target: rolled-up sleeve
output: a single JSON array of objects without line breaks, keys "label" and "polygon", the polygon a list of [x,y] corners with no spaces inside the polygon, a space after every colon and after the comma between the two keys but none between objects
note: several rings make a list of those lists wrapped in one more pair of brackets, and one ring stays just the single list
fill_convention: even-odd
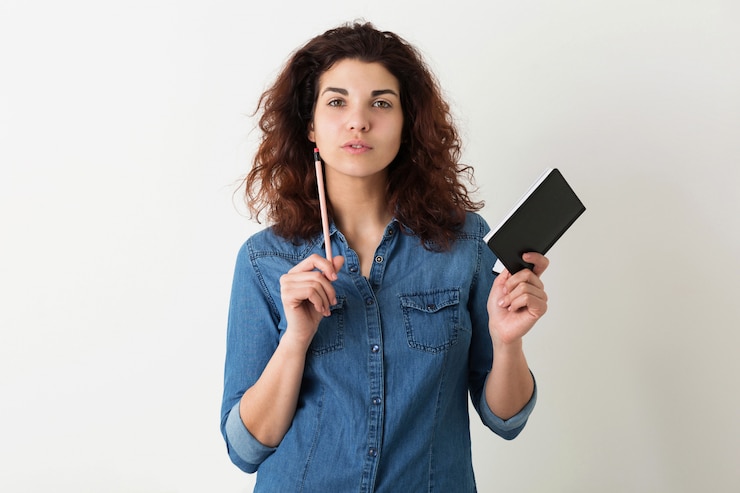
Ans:
[{"label": "rolled-up sleeve", "polygon": [[277,449],[264,445],[254,438],[244,425],[239,414],[239,402],[233,406],[226,420],[224,428],[224,433],[228,446],[229,454],[233,463],[246,472],[251,473],[256,471],[261,463]]},{"label": "rolled-up sleeve", "polygon": [[492,412],[485,396],[485,392],[482,393],[481,400],[478,407],[482,422],[495,433],[505,439],[510,440],[516,438],[525,426],[529,417],[534,409],[537,398],[537,387],[535,382],[534,390],[530,399],[527,403],[517,414],[506,420],[501,419]]},{"label": "rolled-up sleeve", "polygon": [[229,310],[224,377],[224,388],[221,410],[221,431],[226,443],[229,456],[234,464],[245,472],[254,473],[260,465],[275,449],[263,445],[253,437],[244,425],[239,414],[239,404],[243,395],[258,379],[275,350],[279,341],[278,321],[280,317],[273,299],[250,251],[250,244],[248,240],[238,253],[232,288]]}]

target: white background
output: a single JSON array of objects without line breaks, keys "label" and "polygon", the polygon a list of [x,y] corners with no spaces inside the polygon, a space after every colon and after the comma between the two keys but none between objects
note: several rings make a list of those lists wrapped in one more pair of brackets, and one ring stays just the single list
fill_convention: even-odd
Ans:
[{"label": "white background", "polygon": [[731,0],[511,1],[344,2],[149,1],[1,1],[0,14],[0,487],[3,492],[251,492],[253,480],[230,464],[218,429],[227,304],[236,250],[259,226],[247,219],[235,186],[248,169],[256,137],[252,114],[258,97],[294,48],[331,26],[360,17],[398,33],[419,47],[440,79],[466,141],[464,161],[474,165],[487,219],[494,224],[545,167],[559,167],[589,209],[549,254],[552,264],[545,278],[551,298],[550,312],[527,338],[526,349],[540,388],[540,401],[525,432],[514,442],[499,440],[473,419],[475,466],[481,492],[731,492],[740,491],[740,358],[740,314],[737,283],[740,246],[740,4]]}]

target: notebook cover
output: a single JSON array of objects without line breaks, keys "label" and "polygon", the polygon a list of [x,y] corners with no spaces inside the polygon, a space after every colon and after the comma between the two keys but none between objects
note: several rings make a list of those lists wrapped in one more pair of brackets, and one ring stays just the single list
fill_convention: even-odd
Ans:
[{"label": "notebook cover", "polygon": [[546,253],[586,209],[557,167],[545,171],[499,226],[490,232],[485,239],[488,245],[511,274],[533,266],[521,260],[522,253],[531,252]]}]

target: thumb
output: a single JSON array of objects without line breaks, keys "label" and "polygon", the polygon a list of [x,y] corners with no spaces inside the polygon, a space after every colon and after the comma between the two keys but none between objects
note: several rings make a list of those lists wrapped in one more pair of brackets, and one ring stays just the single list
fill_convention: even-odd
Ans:
[{"label": "thumb", "polygon": [[503,290],[506,282],[511,276],[508,269],[504,269],[500,274],[498,274],[494,280],[493,287]]},{"label": "thumb", "polygon": [[335,270],[335,272],[339,272],[344,264],[345,262],[345,257],[343,256],[336,256],[332,258],[332,260],[333,266]]},{"label": "thumb", "polygon": [[506,295],[505,283],[511,275],[505,268],[494,280],[490,293],[489,300],[494,304],[492,305],[498,306],[499,301],[501,301]]}]

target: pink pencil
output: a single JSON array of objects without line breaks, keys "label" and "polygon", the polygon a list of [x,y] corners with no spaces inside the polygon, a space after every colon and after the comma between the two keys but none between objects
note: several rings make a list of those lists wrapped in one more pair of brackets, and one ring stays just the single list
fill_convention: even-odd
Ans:
[{"label": "pink pencil", "polygon": [[314,148],[314,155],[319,198],[323,233],[324,237],[326,257],[329,261],[332,261],[332,252],[330,239],[328,217],[325,194],[325,188],[321,161],[318,148]]}]

